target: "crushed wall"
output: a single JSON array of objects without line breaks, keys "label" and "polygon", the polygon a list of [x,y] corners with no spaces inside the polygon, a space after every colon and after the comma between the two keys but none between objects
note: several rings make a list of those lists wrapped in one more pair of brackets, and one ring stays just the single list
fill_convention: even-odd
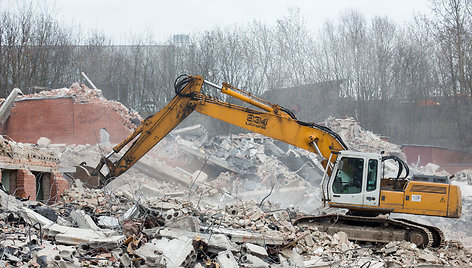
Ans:
[{"label": "crushed wall", "polygon": [[26,99],[15,103],[15,105],[4,129],[3,134],[12,138],[13,140],[21,142],[34,143],[41,137],[46,137],[50,139],[52,143],[81,144],[95,144],[100,142],[99,133],[101,128],[105,128],[111,136],[111,143],[118,143],[130,134],[130,129],[123,125],[121,116],[111,107],[105,104],[99,103],[75,103],[72,97],[62,97],[64,98],[46,99]]},{"label": "crushed wall", "polygon": [[[2,183],[2,187],[10,194],[22,199],[39,200],[48,203],[52,203],[56,202],[64,191],[69,188],[69,184],[58,171],[57,165],[59,161],[53,154],[45,150],[40,149],[30,144],[22,144],[0,138],[0,178]],[[41,194],[39,199],[37,194]]]}]

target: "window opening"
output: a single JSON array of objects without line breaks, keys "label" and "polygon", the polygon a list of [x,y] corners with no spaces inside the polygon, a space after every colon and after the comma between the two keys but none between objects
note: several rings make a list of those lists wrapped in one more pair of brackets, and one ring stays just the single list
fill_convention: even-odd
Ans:
[{"label": "window opening", "polygon": [[338,194],[356,194],[361,192],[362,184],[362,180],[364,164],[364,159],[360,158],[347,157],[343,157],[338,165],[338,169],[335,178],[333,182],[333,193]]}]

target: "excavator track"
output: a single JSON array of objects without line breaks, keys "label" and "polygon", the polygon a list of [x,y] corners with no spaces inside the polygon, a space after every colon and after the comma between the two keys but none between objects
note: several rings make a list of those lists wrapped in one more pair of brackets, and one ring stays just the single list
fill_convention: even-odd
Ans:
[{"label": "excavator track", "polygon": [[401,218],[402,219],[395,219],[406,223],[413,224],[426,228],[432,233],[433,239],[432,247],[440,247],[440,248],[445,246],[445,238],[444,234],[439,228],[432,226],[415,222],[413,221]]},{"label": "excavator track", "polygon": [[439,234],[439,240],[435,241],[433,233],[430,229],[435,227],[415,223],[407,220],[375,217],[369,217],[345,215],[331,214],[330,215],[301,217],[295,220],[293,224],[302,227],[316,227],[320,230],[332,235],[340,231],[345,232],[348,236],[349,240],[356,241],[361,241],[379,243],[387,243],[393,241],[398,241],[405,240],[413,243],[420,247],[431,247],[435,245],[439,246],[444,244],[438,241],[442,240]]}]

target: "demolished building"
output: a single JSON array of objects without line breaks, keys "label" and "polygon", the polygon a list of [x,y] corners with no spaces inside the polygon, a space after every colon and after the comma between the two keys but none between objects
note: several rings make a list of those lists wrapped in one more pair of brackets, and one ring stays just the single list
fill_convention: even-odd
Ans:
[{"label": "demolished building", "polygon": [[0,159],[1,179],[2,187],[6,192],[19,198],[34,200],[39,200],[47,204],[56,202],[64,191],[69,186],[68,182],[59,171],[57,166],[59,159],[50,152],[39,148],[30,144],[20,144],[10,140],[0,137]]},{"label": "demolished building", "polygon": [[[471,266],[471,252],[459,242],[448,241],[445,248],[422,249],[409,242],[392,242],[388,244],[350,242],[345,232],[330,235],[315,228],[305,228],[291,225],[292,220],[302,213],[322,213],[319,191],[320,167],[315,156],[304,151],[253,133],[221,136],[213,136],[199,125],[174,131],[133,167],[104,189],[89,189],[77,180],[71,180],[71,187],[52,205],[28,200],[19,201],[1,192],[0,225],[5,234],[0,244],[0,266],[14,265],[42,266],[137,267],[141,266],[164,267],[318,267],[392,267],[430,265]],[[371,132],[363,130],[353,118],[339,119],[330,118],[324,123],[341,135],[351,149],[376,152],[382,150],[403,157],[399,146],[383,141]],[[93,165],[110,150],[109,146],[93,145],[42,144],[44,151],[52,152],[60,167],[65,169],[84,161]],[[469,202],[464,202],[466,222],[470,222]],[[471,196],[464,194],[465,201]]]},{"label": "demolished building", "polygon": [[100,142],[100,131],[105,130],[109,133],[112,143],[118,143],[130,134],[141,119],[137,113],[127,108],[118,102],[106,100],[99,90],[90,89],[84,85],[80,86],[76,83],[69,88],[56,89],[51,91],[43,91],[35,94],[19,96],[6,121],[1,130],[2,135],[6,135],[17,142],[34,143],[41,137],[46,137],[54,144],[96,144]]},{"label": "demolished building", "polygon": [[[2,137],[0,141],[1,152],[0,157],[0,164],[3,188],[9,193],[18,197],[50,203],[54,203],[68,186],[68,182],[61,173],[68,171],[74,171],[73,166],[79,163],[61,166],[57,153],[57,148],[62,148],[72,144],[95,144],[105,141],[109,144],[118,142],[128,135],[134,127],[141,119],[137,113],[128,109],[118,102],[109,101],[104,98],[99,90],[92,90],[83,85],[73,84],[70,88],[66,88],[40,92],[35,94],[19,96],[21,90],[15,89],[7,99],[3,100],[0,115]],[[51,143],[55,144],[54,148],[45,148]]]}]

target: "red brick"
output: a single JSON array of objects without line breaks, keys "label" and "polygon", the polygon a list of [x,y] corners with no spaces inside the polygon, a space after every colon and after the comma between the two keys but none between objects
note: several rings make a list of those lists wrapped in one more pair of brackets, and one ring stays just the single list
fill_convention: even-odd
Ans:
[{"label": "red brick", "polygon": [[16,175],[17,179],[16,188],[16,193],[15,195],[19,197],[24,198],[30,197],[30,200],[35,200],[36,198],[36,178],[29,170],[25,170],[21,169],[22,170],[18,170]]},{"label": "red brick", "polygon": [[54,203],[57,202],[65,190],[69,188],[69,184],[67,180],[63,178],[62,174],[56,172],[52,174],[51,175],[51,182],[50,203]]},{"label": "red brick", "polygon": [[110,135],[112,143],[119,143],[130,134],[130,130],[124,126],[122,117],[111,107],[103,104],[91,103],[74,103],[73,98],[67,97],[65,98],[30,100],[17,101],[8,120],[3,132],[14,140],[20,142],[36,143],[40,137],[46,137],[50,139],[52,143],[83,144],[96,144],[99,140],[99,129],[106,128]]}]

